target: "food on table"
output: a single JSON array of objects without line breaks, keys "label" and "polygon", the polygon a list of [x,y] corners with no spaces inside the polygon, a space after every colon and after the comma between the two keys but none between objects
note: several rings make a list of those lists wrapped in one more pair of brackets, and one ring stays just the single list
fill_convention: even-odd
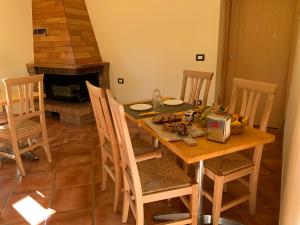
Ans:
[{"label": "food on table", "polygon": [[174,122],[181,121],[181,117],[175,114],[169,113],[162,113],[157,115],[152,118],[152,122],[155,124],[159,124],[170,123]]},{"label": "food on table", "polygon": [[201,114],[202,113],[203,113],[206,108],[209,108],[209,106],[207,106],[201,105],[201,107],[200,105],[196,111],[197,112]]},{"label": "food on table", "polygon": [[228,107],[226,107],[215,103],[211,106],[200,106],[196,111],[196,112],[199,116],[198,123],[199,121],[200,126],[205,128],[207,125],[207,116],[210,114],[226,114],[228,111]]},{"label": "food on table", "polygon": [[189,123],[185,122],[175,122],[171,123],[165,123],[163,126],[163,131],[172,133],[176,133],[181,136],[184,136],[188,134],[188,129]]},{"label": "food on table", "polygon": [[196,113],[195,110],[187,110],[184,115],[185,115],[185,120],[187,121],[191,121]]},{"label": "food on table", "polygon": [[211,107],[211,113],[218,114],[226,114],[228,111],[228,106],[224,107],[226,106],[219,105],[215,103],[213,103],[213,105]]},{"label": "food on table", "polygon": [[244,117],[238,114],[235,113],[231,115],[231,133],[236,134],[242,133],[243,132],[243,128],[247,125],[248,125],[249,119],[248,121],[248,117]]},{"label": "food on table", "polygon": [[238,121],[239,120],[241,116],[239,114],[233,113],[231,116],[232,121]]},{"label": "food on table", "polygon": [[199,125],[202,127],[206,127],[207,125],[207,116],[211,113],[210,108],[211,107],[207,107],[200,115],[199,120]]}]

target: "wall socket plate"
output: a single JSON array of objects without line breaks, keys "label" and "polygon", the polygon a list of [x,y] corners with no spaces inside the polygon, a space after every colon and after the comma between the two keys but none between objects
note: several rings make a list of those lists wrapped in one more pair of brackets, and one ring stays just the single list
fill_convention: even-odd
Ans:
[{"label": "wall socket plate", "polygon": [[117,80],[118,84],[124,84],[124,78],[118,78]]},{"label": "wall socket plate", "polygon": [[205,61],[205,54],[196,54],[196,61]]}]

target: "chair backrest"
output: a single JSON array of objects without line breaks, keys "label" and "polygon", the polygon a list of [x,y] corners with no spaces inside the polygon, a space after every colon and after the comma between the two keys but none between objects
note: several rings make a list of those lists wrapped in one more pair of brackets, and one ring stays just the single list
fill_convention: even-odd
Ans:
[{"label": "chair backrest", "polygon": [[[184,70],[183,73],[183,78],[181,96],[181,100],[194,105],[199,105],[199,100],[201,91],[204,81],[206,81],[205,87],[202,100],[202,105],[207,105],[207,103],[208,95],[213,74],[212,72],[204,72],[198,71]],[[187,81],[190,80],[189,91],[186,99],[187,85]]]},{"label": "chair backrest", "polygon": [[241,105],[240,112],[238,112],[241,116],[245,116],[249,118],[249,126],[253,127],[255,120],[256,115],[257,117],[257,109],[262,95],[266,95],[266,100],[262,114],[260,118],[260,130],[266,131],[275,96],[276,91],[278,85],[270,83],[249,80],[238,78],[233,78],[233,86],[230,103],[229,108],[229,113],[234,113],[237,103],[239,89],[243,92]]},{"label": "chair backrest", "polygon": [[[6,96],[7,104],[6,106],[7,110],[8,122],[13,125],[16,122],[26,120],[35,117],[39,116],[44,115],[44,94],[43,81],[44,75],[40,73],[39,75],[35,75],[23,77],[3,79],[5,87]],[[39,103],[35,105],[35,101]],[[18,107],[15,106],[18,104]]]},{"label": "chair backrest", "polygon": [[[86,81],[86,83],[88,90],[91,102],[93,109],[94,115],[96,122],[101,147],[103,148],[109,148],[105,144],[107,141],[110,145],[111,149],[111,156],[110,160],[113,162],[115,167],[121,166],[120,165],[120,160],[119,151],[114,130],[111,116],[106,97],[106,94],[104,89],[97,87],[93,85],[88,81]],[[110,153],[109,149],[106,150]]]},{"label": "chair backrest", "polygon": [[120,152],[124,183],[124,189],[128,194],[132,193],[134,198],[134,203],[132,200],[130,204],[132,211],[136,214],[138,207],[139,209],[143,208],[141,183],[136,162],[134,153],[132,145],[126,120],[125,118],[124,107],[113,98],[109,90],[107,90],[107,95],[112,114],[113,119],[116,132]]}]

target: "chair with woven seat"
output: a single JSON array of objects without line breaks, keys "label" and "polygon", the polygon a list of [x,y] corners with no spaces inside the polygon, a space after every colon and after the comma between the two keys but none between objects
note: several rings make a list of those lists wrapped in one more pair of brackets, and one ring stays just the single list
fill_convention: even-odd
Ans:
[{"label": "chair with woven seat", "polygon": [[[240,153],[235,153],[211,159],[205,161],[204,166],[205,166],[204,173],[205,175],[214,181],[214,189],[212,197],[207,190],[203,192],[204,196],[213,204],[212,216],[214,225],[217,225],[220,217],[220,213],[241,203],[249,200],[249,211],[251,215],[254,215],[256,211],[256,206],[257,186],[259,171],[263,148],[263,145],[259,145],[254,149],[253,156],[251,159]],[[275,84],[261,82],[242,79],[238,78],[234,78],[231,99],[229,107],[229,113],[237,112],[236,107],[238,98],[238,93],[242,90],[242,99],[240,111],[237,113],[248,118],[249,118],[249,126],[254,127],[255,119],[259,120],[257,117],[257,111],[261,97],[265,97],[266,101],[264,105],[263,111],[260,117],[260,124],[259,129],[263,131],[266,131],[277,87]],[[245,195],[224,204],[222,204],[222,198],[224,185],[233,180],[237,180],[248,188],[249,192]],[[242,178],[250,174],[250,178],[249,182]]]},{"label": "chair with woven seat", "polygon": [[[8,120],[7,119],[7,114],[4,108],[4,105],[2,108],[2,111],[0,111],[0,125],[7,124]],[[0,98],[2,98],[2,94],[0,89]]]},{"label": "chair with woven seat", "polygon": [[[181,95],[180,99],[186,102],[197,106],[200,105],[207,105],[207,101],[211,82],[213,76],[213,72],[204,72],[198,71],[184,70],[183,73],[183,78]],[[205,88],[203,94],[202,100],[200,100],[200,94],[202,93],[201,91],[203,84],[206,80]],[[187,88],[188,86],[188,80],[190,81],[189,88]],[[188,95],[186,96],[187,91]]]},{"label": "chair with woven seat", "polygon": [[[106,94],[104,89],[94,86],[90,82],[86,81],[87,86],[96,122],[99,138],[101,148],[102,162],[102,182],[101,187],[102,191],[106,191],[107,181],[108,174],[115,183],[114,202],[113,211],[116,212],[118,207],[121,191],[122,185],[122,177],[119,151],[114,131],[110,112],[106,97]],[[134,135],[132,138],[134,145],[135,155],[136,161],[141,161],[153,158],[161,157],[161,154],[159,150],[154,150],[142,139],[138,135]]]},{"label": "chair with woven seat", "polygon": [[[35,75],[31,76],[7,79],[3,79],[5,87],[7,101],[6,110],[8,123],[0,127],[0,138],[8,141],[12,147],[13,154],[9,154],[4,152],[0,152],[0,156],[15,160],[20,171],[23,176],[26,175],[21,158],[21,154],[32,151],[39,147],[43,147],[45,151],[48,162],[51,163],[51,155],[48,140],[46,126],[44,106],[43,79],[44,75]],[[28,140],[30,146],[20,147],[19,142],[24,139]],[[38,91],[38,98],[36,104],[34,97],[34,86],[37,85]],[[35,141],[30,141],[33,137]]]},{"label": "chair with woven seat", "polygon": [[128,217],[129,209],[130,208],[136,220],[136,225],[144,225],[144,204],[148,203],[177,197],[188,196],[190,197],[190,207],[189,205],[190,214],[189,218],[178,221],[163,223],[164,225],[171,224],[178,225],[189,224],[196,225],[198,216],[197,217],[198,197],[198,185],[193,183],[175,163],[166,159],[152,159],[137,163],[134,154],[125,117],[124,107],[115,100],[111,95],[109,91],[107,91],[107,95],[111,110],[117,137],[117,142],[119,147],[122,165],[124,190],[123,195],[123,203],[122,222],[126,223]]},{"label": "chair with woven seat", "polygon": [[[187,103],[197,106],[202,105],[202,106],[206,106],[207,104],[208,96],[210,88],[211,81],[214,73],[210,72],[195,71],[189,70],[184,70],[183,73],[183,77],[181,95],[180,99]],[[184,162],[183,163],[183,168],[186,174],[189,172],[189,168],[190,166]],[[205,81],[205,88],[202,92],[201,90],[203,85]],[[200,94],[202,94],[202,98],[200,98]],[[189,82],[190,84],[187,83]]]}]

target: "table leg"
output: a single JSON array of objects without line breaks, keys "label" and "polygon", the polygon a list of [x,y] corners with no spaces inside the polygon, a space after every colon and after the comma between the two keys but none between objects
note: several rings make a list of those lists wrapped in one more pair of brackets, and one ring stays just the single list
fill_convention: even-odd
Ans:
[{"label": "table leg", "polygon": [[202,218],[203,206],[203,199],[202,195],[203,189],[203,184],[204,168],[204,164],[203,160],[202,160],[198,162],[195,169],[196,169],[195,173],[195,177],[199,187],[199,198],[198,200],[199,204],[198,209],[198,213],[199,219]]},{"label": "table leg", "polygon": [[159,149],[160,147],[160,143],[158,139],[154,137],[152,139],[152,144],[154,148],[155,149]]}]

